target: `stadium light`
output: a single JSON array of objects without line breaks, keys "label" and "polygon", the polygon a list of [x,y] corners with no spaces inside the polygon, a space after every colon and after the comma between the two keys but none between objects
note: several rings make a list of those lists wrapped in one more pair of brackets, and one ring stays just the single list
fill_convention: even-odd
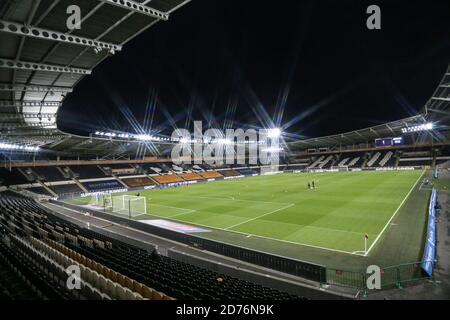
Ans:
[{"label": "stadium light", "polygon": [[222,138],[215,141],[219,144],[225,145],[229,145],[233,143],[231,140],[223,138]]},{"label": "stadium light", "polygon": [[428,131],[433,130],[434,126],[434,124],[430,122],[428,123],[427,123],[419,125],[410,126],[402,128],[402,133],[408,133],[424,131]]},{"label": "stadium light", "polygon": [[280,147],[270,147],[262,150],[263,152],[267,152],[274,153],[283,151],[284,149]]},{"label": "stadium light", "polygon": [[273,128],[268,130],[268,137],[271,138],[277,138],[277,137],[281,136],[281,129],[279,128]]},{"label": "stadium light", "polygon": [[37,152],[39,149],[39,147],[35,146],[28,146],[13,144],[5,143],[1,143],[0,141],[0,149],[7,150],[18,150],[32,152]]}]

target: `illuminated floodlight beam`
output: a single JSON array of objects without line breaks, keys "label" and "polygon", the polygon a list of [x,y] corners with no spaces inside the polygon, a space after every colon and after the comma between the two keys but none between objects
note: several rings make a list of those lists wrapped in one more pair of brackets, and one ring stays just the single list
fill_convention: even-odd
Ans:
[{"label": "illuminated floodlight beam", "polygon": [[39,147],[35,146],[28,146],[13,144],[5,143],[1,143],[0,141],[0,150],[11,150],[28,151],[35,152],[39,150]]},{"label": "illuminated floodlight beam", "polygon": [[268,130],[267,135],[270,138],[276,138],[280,137],[282,133],[280,128],[273,128]]},{"label": "illuminated floodlight beam", "polygon": [[280,147],[268,147],[270,148],[263,149],[262,152],[275,153],[284,151],[284,149]]}]

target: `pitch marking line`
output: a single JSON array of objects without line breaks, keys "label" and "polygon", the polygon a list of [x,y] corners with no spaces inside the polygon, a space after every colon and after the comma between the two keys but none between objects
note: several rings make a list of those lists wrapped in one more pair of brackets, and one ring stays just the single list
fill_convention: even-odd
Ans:
[{"label": "pitch marking line", "polygon": [[241,199],[237,199],[233,197],[229,198],[225,197],[217,197],[199,196],[190,196],[188,197],[197,198],[208,199],[217,200],[236,201],[248,202],[257,203],[273,204],[282,205],[292,205],[289,203],[272,202],[264,201],[249,200]]},{"label": "pitch marking line", "polygon": [[296,204],[292,204],[294,203],[287,205],[283,207],[272,211],[261,215],[247,220],[236,224],[226,228],[223,230],[227,230],[238,226],[255,220],[268,215],[284,210],[295,205]]},{"label": "pitch marking line", "polygon": [[425,173],[425,171],[424,170],[407,194],[396,210],[383,228],[376,238],[367,251],[364,255],[365,256],[367,256],[370,252],[381,236],[390,224],[400,209],[409,197],[409,196],[415,188]]}]

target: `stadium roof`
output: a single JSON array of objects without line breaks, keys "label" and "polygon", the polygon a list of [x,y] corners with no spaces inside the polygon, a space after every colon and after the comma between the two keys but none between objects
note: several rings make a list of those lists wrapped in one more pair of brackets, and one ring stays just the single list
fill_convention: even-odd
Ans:
[{"label": "stadium roof", "polygon": [[[157,155],[170,149],[170,144],[162,142],[150,143],[111,138],[81,137],[62,132],[56,128],[57,111],[65,98],[84,77],[91,74],[96,66],[116,52],[122,50],[124,45],[134,37],[159,21],[170,21],[170,14],[191,0],[85,0],[81,1],[61,0],[12,0],[0,3],[0,88],[0,133],[2,142],[39,146],[44,149],[74,155],[78,154],[95,155],[133,153],[145,149],[147,154]],[[302,148],[361,143],[375,139],[401,133],[401,128],[429,121],[445,123],[449,120],[450,88],[450,66],[440,84],[419,115],[405,119],[373,127],[325,137],[301,140],[288,144],[295,148]],[[69,30],[66,25],[67,8],[76,3],[83,13],[81,29]]]},{"label": "stadium roof", "polygon": [[[170,14],[191,0],[85,0],[81,1],[63,0],[12,0],[0,2],[0,132],[2,142],[17,143],[38,146],[49,145],[69,137],[57,129],[56,124],[57,112],[65,98],[84,77],[91,74],[96,66],[104,60],[122,49],[124,45],[134,37],[159,21],[170,21]],[[66,23],[69,16],[68,7],[75,4],[81,9],[81,29],[69,30]]]},{"label": "stadium roof", "polygon": [[[450,65],[449,65],[438,87],[421,111],[419,115],[363,129],[322,137],[299,140],[291,143],[289,147],[298,148],[311,148],[342,145],[347,145],[365,143],[369,141],[373,141],[378,138],[402,135],[402,129],[406,127],[411,127],[419,124],[423,124],[428,122],[432,122],[436,124],[437,129],[444,132],[448,130],[450,117]],[[440,133],[441,139],[445,139],[446,133]]]}]

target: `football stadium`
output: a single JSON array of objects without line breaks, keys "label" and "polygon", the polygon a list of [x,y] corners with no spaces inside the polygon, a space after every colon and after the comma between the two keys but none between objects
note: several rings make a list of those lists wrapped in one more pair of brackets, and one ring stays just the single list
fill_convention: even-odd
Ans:
[{"label": "football stadium", "polygon": [[[330,34],[332,51],[310,40],[319,36],[311,1],[288,1],[257,11],[254,0],[241,5],[198,0],[12,0],[0,2],[0,300],[259,300],[264,301],[450,299],[450,107],[450,19],[447,2],[423,10],[429,15],[440,12],[420,37],[402,28],[405,43],[416,37],[424,51],[391,43],[392,58],[370,53],[383,40],[370,32],[393,32],[392,4],[380,8],[387,11],[382,30],[370,30],[371,11],[359,3],[356,9],[345,3],[348,27],[364,34],[365,57],[346,59],[341,47],[360,48]],[[261,19],[271,10],[287,12],[268,26]],[[260,49],[273,39],[280,39],[269,50]],[[405,20],[421,13],[407,8]],[[363,79],[358,73],[363,64],[369,66]]]}]

